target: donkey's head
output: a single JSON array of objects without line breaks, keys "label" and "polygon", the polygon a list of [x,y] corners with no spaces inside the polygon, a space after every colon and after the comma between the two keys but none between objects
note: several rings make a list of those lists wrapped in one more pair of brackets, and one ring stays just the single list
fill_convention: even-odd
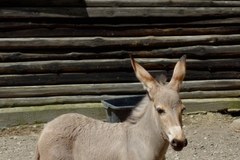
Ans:
[{"label": "donkey's head", "polygon": [[184,78],[186,70],[186,56],[184,56],[176,63],[172,77],[169,83],[165,85],[161,82],[159,82],[148,73],[141,65],[136,62],[131,57],[131,62],[136,75],[136,76],[147,90],[149,97],[153,104],[154,108],[154,114],[156,111],[156,120],[160,127],[161,131],[168,140],[174,150],[179,151],[183,149],[187,144],[187,139],[186,139],[182,129],[182,113],[185,108],[180,99],[179,94],[180,87]]}]

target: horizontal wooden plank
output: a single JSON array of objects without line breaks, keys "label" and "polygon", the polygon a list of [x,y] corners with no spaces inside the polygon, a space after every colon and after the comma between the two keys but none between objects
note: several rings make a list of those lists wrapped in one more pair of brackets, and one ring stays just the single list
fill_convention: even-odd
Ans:
[{"label": "horizontal wooden plank", "polygon": [[125,70],[125,69],[129,70],[131,68],[129,59],[123,59],[119,61],[113,60],[105,60],[107,59],[101,60],[102,59],[98,60],[79,60],[81,61],[75,60],[68,60],[70,61],[62,60],[49,61],[29,62],[25,62],[5,63],[0,63],[0,73],[4,73],[8,74],[15,73],[21,74],[28,73],[55,73],[74,72],[87,72],[102,71]]},{"label": "horizontal wooden plank", "polygon": [[72,60],[95,59],[104,59],[109,58],[107,59],[120,58],[128,58],[130,53],[133,57],[152,58],[178,58],[185,54],[186,54],[188,58],[204,59],[215,58],[215,57],[222,58],[236,58],[240,56],[239,49],[240,49],[240,45],[232,45],[228,46],[196,46],[182,47],[163,49],[156,49],[148,51],[128,51],[120,50],[122,51],[102,52],[99,53],[95,52],[57,52],[59,53],[51,52],[38,52],[40,53],[35,52],[29,53],[31,52],[0,52],[0,62],[13,62],[30,61],[63,60]]},{"label": "horizontal wooden plank", "polygon": [[43,49],[81,49],[92,48],[111,49],[116,48],[120,49],[146,48],[172,47],[198,45],[230,45],[235,45],[240,43],[240,34],[234,34],[232,35],[208,35],[186,36],[161,36],[157,37],[153,36],[139,37],[80,37],[46,38],[0,38],[0,49],[3,50],[36,49],[38,50]]},{"label": "horizontal wooden plank", "polygon": [[221,1],[215,0],[196,0],[192,1],[184,0],[130,0],[132,1],[126,0],[67,0],[40,0],[36,2],[34,2],[30,0],[20,0],[22,1],[14,0],[1,0],[2,6],[13,7],[13,6],[18,7],[20,6],[25,7],[42,7],[57,6],[61,7],[61,6],[65,7],[67,6],[71,7],[82,6],[96,6],[94,7],[103,6],[135,6],[133,7],[140,6],[153,6],[151,7],[160,6],[190,6],[188,7],[195,6],[240,6],[240,5],[239,1],[235,0],[225,0]]},{"label": "horizontal wooden plank", "polygon": [[[11,98],[32,97],[43,97],[47,96],[80,95],[92,95],[113,94],[117,95],[132,94],[138,94],[145,93],[140,83],[108,83],[106,84],[89,84],[67,85],[55,85],[35,86],[31,86],[9,87],[0,87],[0,98]],[[234,79],[232,80],[223,80],[189,81],[185,81],[183,84],[182,91],[190,92],[191,91],[195,91],[202,90],[200,91],[217,90],[240,90],[240,79]]]},{"label": "horizontal wooden plank", "polygon": [[[131,95],[78,95],[76,96],[60,96],[42,97],[38,97],[18,98],[0,98],[0,108],[14,107],[39,106],[46,105],[61,104],[65,104],[86,103],[94,103],[98,102],[98,103],[102,100],[109,99],[126,97],[133,96]],[[223,91],[201,91],[185,92],[181,92],[179,96],[183,99],[195,99],[200,98],[198,99],[209,98],[236,98],[240,96],[240,90],[227,90]]]},{"label": "horizontal wooden plank", "polygon": [[[131,67],[129,59],[100,59],[98,60],[64,60],[46,61],[26,62],[4,63],[0,63],[0,74],[20,74],[43,73],[56,73],[61,74],[59,73],[88,72],[105,72],[128,71],[132,71],[132,67]],[[191,70],[216,71],[226,71],[230,70],[235,71],[239,71],[240,61],[237,57],[236,59],[220,59],[198,60],[188,59],[187,61],[188,69]],[[137,58],[135,59],[147,69],[156,70],[172,70],[174,66],[178,59],[150,58]]]},{"label": "horizontal wooden plank", "polygon": [[[221,26],[234,29],[234,26],[239,26],[240,22],[240,17],[218,17],[214,18],[214,17],[208,18],[210,17],[192,18],[183,18],[180,20],[177,18],[168,19],[162,18],[161,19],[157,18],[146,18],[148,17],[134,18],[129,17],[123,18],[103,18],[89,19],[89,21],[86,19],[82,19],[80,23],[71,19],[65,19],[64,22],[60,19],[46,19],[45,18],[43,22],[41,19],[35,19],[29,23],[29,20],[15,21],[17,20],[1,21],[0,24],[0,29],[4,31],[11,31],[19,29],[19,30],[30,29],[39,29],[37,28],[52,29],[53,31],[57,28],[62,29],[79,29],[77,30],[84,29],[103,29],[101,30],[107,29],[108,31],[116,29],[118,31],[126,29],[132,30],[135,28],[141,29],[155,28],[162,29],[173,28],[171,29],[178,28],[201,28],[207,30],[208,27],[215,27],[217,28]],[[197,31],[200,32],[202,31]]]},{"label": "horizontal wooden plank", "polygon": [[82,103],[80,104],[67,104],[53,105],[49,105],[34,107],[26,107],[10,108],[6,108],[0,109],[0,128],[14,126],[19,125],[23,125],[39,123],[44,123],[49,121],[60,115],[68,113],[78,113],[91,117],[102,120],[106,119],[105,112],[104,108],[103,108],[102,104],[98,103]]},{"label": "horizontal wooden plank", "polygon": [[212,25],[216,26],[221,25],[232,25],[236,24],[234,25],[240,24],[240,17],[216,17],[215,19],[211,18],[212,19],[204,18],[206,19],[202,19],[198,20],[200,19],[193,20],[183,23],[175,23],[175,25],[183,25],[187,26],[192,25],[202,25],[200,26]]},{"label": "horizontal wooden plank", "polygon": [[240,51],[240,45],[222,45],[218,46],[200,45],[194,45],[196,46],[179,47],[175,47],[164,49],[155,49],[150,51],[146,51],[130,52],[134,57],[145,57],[164,58],[162,57],[175,58],[182,56],[180,55],[186,54],[188,58],[204,59],[219,58],[217,59],[224,58],[229,58],[234,57],[236,58],[240,56],[239,49]]},{"label": "horizontal wooden plank", "polygon": [[210,98],[206,99],[187,99],[183,100],[184,105],[186,106],[187,112],[196,112],[194,113],[201,111],[215,111],[213,112],[220,111],[226,109],[231,108],[235,106],[239,106],[240,104],[240,98]]},{"label": "horizontal wooden plank", "polygon": [[[28,74],[20,75],[22,74],[16,75],[0,75],[0,86],[20,86],[45,85],[68,84],[75,84],[96,83],[115,83],[128,82],[132,82],[137,81],[133,72],[104,72],[102,73],[98,72],[96,73],[75,73],[47,74]],[[160,71],[157,73],[161,74],[162,73],[166,73],[166,71]],[[240,77],[240,72],[239,75]]]},{"label": "horizontal wooden plank", "polygon": [[[210,79],[208,80],[225,79],[240,79],[240,72],[236,71],[220,71],[216,72],[204,71],[199,71],[187,70],[187,73],[185,77],[185,80],[206,80]],[[169,71],[168,73],[168,76],[169,78],[171,74],[172,76],[172,72],[171,71],[169,75]]]},{"label": "horizontal wooden plank", "polygon": [[209,59],[213,58],[214,60],[217,56],[218,59],[229,58],[238,58],[240,55],[240,45],[229,45],[215,46],[195,45],[197,46],[178,47],[163,49],[144,50],[140,51],[130,51],[122,50],[118,51],[100,52],[77,52],[65,51],[59,52],[61,51],[31,52],[0,52],[0,62],[12,62],[31,61],[35,61],[58,60],[74,60],[95,59],[104,59],[129,58],[130,53],[133,57],[148,58],[179,58],[185,53],[189,59]]},{"label": "horizontal wooden plank", "polygon": [[[128,93],[129,94],[135,94],[139,92],[142,93],[144,92],[140,84],[138,83],[131,83],[133,84],[128,83],[124,83],[120,85],[119,83],[111,83],[107,84],[88,84],[68,85],[56,85],[36,86],[31,86],[11,87],[1,87],[0,90],[0,98],[7,98],[34,97],[52,96],[71,95],[87,95],[91,94],[91,95],[112,94],[117,94],[119,95]],[[7,90],[8,92],[5,91]]]},{"label": "horizontal wooden plank", "polygon": [[200,98],[198,99],[207,98],[236,98],[240,97],[240,90],[231,90],[217,91],[213,91],[209,90],[211,91],[200,91],[186,92],[182,92],[180,93],[180,97],[184,99],[195,99]]},{"label": "horizontal wooden plank", "polygon": [[24,26],[20,23],[19,26],[13,24],[13,26],[6,25],[0,26],[1,30],[0,31],[0,37],[6,38],[27,37],[88,37],[92,36],[115,37],[119,37],[117,36],[126,37],[149,36],[149,35],[154,36],[171,36],[194,35],[200,35],[223,34],[238,34],[240,31],[240,26],[231,26],[225,27],[227,26],[209,27],[184,27],[176,26],[172,28],[168,27],[169,28],[156,25],[142,26],[141,25],[135,26],[117,26],[115,25],[111,27],[107,26],[99,25],[101,26],[93,25],[78,25],[74,24],[70,25],[59,24],[43,24],[39,23],[36,27],[36,24],[29,23]]},{"label": "horizontal wooden plank", "polygon": [[120,17],[203,17],[211,16],[214,17],[219,17],[223,16],[227,17],[231,16],[233,17],[240,16],[240,7],[81,7],[51,7],[23,7],[17,8],[19,7],[2,7],[0,10],[1,13],[0,16],[1,19],[18,18],[24,18],[22,19],[31,18],[88,18],[115,17],[113,18]]},{"label": "horizontal wooden plank", "polygon": [[17,107],[18,107],[37,106],[59,104],[66,104],[85,103],[98,103],[102,100],[116,98],[127,97],[131,95],[81,95],[79,96],[61,96],[43,97],[37,97],[19,98],[0,98],[0,108]]},{"label": "horizontal wooden plank", "polygon": [[[111,72],[83,73],[70,73],[52,74],[48,73],[44,74],[27,74],[21,75],[23,74],[15,75],[0,75],[0,86],[24,86],[43,85],[47,85],[70,84],[75,84],[98,83],[109,83],[138,82],[133,71],[131,72]],[[228,71],[222,72],[224,71],[216,72],[202,71],[198,71],[188,70],[186,75],[185,80],[199,80],[226,79],[240,79],[240,72]],[[164,74],[170,79],[172,75],[172,71],[157,70],[155,71],[150,71],[151,74],[156,77],[161,76],[159,75]]]},{"label": "horizontal wooden plank", "polygon": [[183,82],[182,89],[182,91],[189,91],[187,92],[196,91],[204,91],[208,90],[212,91],[217,90],[237,90],[240,86],[240,80],[238,79],[233,79],[229,80],[210,80],[192,81],[187,81]]}]

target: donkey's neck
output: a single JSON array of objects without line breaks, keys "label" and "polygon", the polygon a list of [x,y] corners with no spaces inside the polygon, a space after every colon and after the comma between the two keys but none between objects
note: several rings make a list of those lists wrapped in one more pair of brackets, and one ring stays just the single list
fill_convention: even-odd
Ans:
[{"label": "donkey's neck", "polygon": [[139,122],[139,121],[144,115],[148,105],[149,105],[150,101],[148,96],[145,96],[133,110],[131,114],[126,121],[127,123],[131,124],[135,124]]},{"label": "donkey's neck", "polygon": [[127,127],[128,145],[128,149],[140,156],[143,157],[140,159],[149,159],[153,160],[162,158],[165,154],[168,147],[168,143],[165,139],[158,121],[158,114],[155,110],[152,103],[149,99],[147,95],[133,111],[132,115],[129,118],[126,123],[128,123]]}]

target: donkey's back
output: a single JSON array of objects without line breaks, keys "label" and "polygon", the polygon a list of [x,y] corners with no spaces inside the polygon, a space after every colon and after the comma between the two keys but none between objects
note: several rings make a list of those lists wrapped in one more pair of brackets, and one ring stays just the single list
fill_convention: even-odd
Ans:
[{"label": "donkey's back", "polygon": [[[115,156],[119,156],[120,155],[114,152],[121,152],[121,147],[123,150],[122,143],[124,140],[124,131],[123,127],[119,124],[113,124],[107,123],[87,117],[83,115],[74,113],[69,114],[65,114],[56,118],[45,126],[43,131],[38,141],[37,148],[37,160],[72,160],[76,159],[80,160],[93,159],[110,159],[123,159]],[[104,158],[99,157],[105,152]],[[88,150],[85,149],[87,145]]]},{"label": "donkey's back", "polygon": [[62,159],[71,160],[73,159],[72,154],[73,142],[75,138],[76,134],[75,132],[80,126],[84,126],[88,124],[88,123],[92,123],[92,119],[86,117],[78,114],[72,114],[65,114],[58,117],[52,121],[46,124],[42,133],[38,140],[37,149],[38,155],[42,155],[37,157],[40,160],[58,160]]}]

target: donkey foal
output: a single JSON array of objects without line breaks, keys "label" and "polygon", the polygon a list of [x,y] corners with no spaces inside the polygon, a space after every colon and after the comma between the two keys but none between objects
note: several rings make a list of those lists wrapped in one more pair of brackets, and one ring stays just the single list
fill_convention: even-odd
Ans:
[{"label": "donkey foal", "polygon": [[169,83],[165,85],[155,79],[139,64],[131,57],[131,62],[136,75],[139,80],[147,90],[147,94],[135,108],[132,113],[126,121],[122,123],[108,123],[97,120],[78,114],[65,114],[56,118],[47,124],[41,134],[37,143],[36,156],[36,160],[164,160],[169,143],[175,151],[180,151],[188,144],[182,129],[182,111],[185,109],[179,97],[179,90],[185,75],[186,69],[185,55],[176,63],[174,70],[173,75]]}]

